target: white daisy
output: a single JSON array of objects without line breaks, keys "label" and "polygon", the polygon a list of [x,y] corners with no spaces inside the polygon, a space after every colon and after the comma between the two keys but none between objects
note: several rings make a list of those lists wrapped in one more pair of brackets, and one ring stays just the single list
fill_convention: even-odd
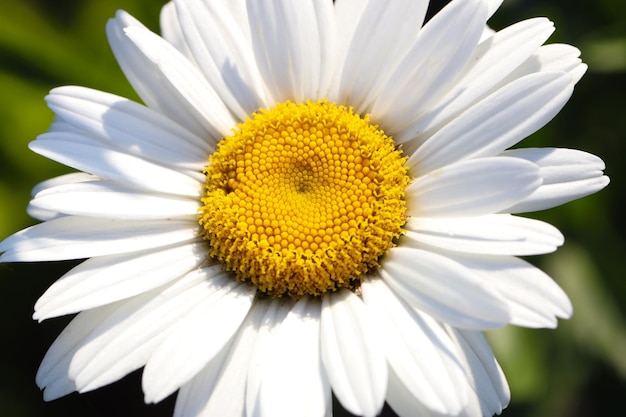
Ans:
[{"label": "white daisy", "polygon": [[532,327],[552,327],[572,313],[568,298],[549,277],[517,256],[550,253],[564,242],[561,233],[549,224],[511,214],[550,208],[598,191],[608,184],[603,162],[593,155],[569,149],[508,149],[553,119],[586,69],[576,48],[568,45],[543,45],[554,29],[545,18],[526,20],[493,34],[485,25],[501,0],[454,0],[424,25],[428,0],[413,0],[175,0],[162,8],[162,38],[122,11],[106,25],[110,44],[124,72],[145,105],[85,87],[55,88],[46,99],[57,118],[50,130],[30,145],[33,151],[80,171],[47,181],[35,188],[28,212],[42,223],[19,232],[0,243],[0,262],[87,259],[52,285],[35,306],[35,320],[78,313],[47,352],[36,378],[46,400],[103,387],[142,367],[145,402],[158,402],[178,390],[175,416],[330,416],[332,392],[349,412],[374,417],[386,401],[401,416],[475,416],[499,414],[510,398],[506,381],[481,331],[511,324]]}]

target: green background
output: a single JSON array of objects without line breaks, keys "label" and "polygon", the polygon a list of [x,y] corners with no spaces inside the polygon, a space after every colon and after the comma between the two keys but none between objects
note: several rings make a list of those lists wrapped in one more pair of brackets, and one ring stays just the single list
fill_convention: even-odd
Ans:
[{"label": "green background", "polygon": [[[512,389],[512,403],[503,415],[510,417],[573,417],[626,415],[623,398],[626,394],[626,282],[623,278],[626,254],[624,215],[621,210],[625,168],[621,160],[626,134],[626,1],[622,0],[508,0],[490,22],[496,30],[528,17],[547,16],[556,22],[557,31],[549,41],[569,43],[578,46],[590,68],[564,110],[542,131],[525,140],[521,146],[556,146],[582,149],[603,157],[612,183],[603,192],[556,209],[532,215],[553,223],[565,233],[566,245],[554,254],[530,259],[553,276],[568,293],[574,305],[574,318],[560,323],[558,330],[532,330],[510,327],[488,334]],[[53,116],[42,99],[52,87],[71,84],[82,85],[136,98],[113,58],[106,41],[103,24],[122,7],[157,32],[161,0],[0,0],[0,239],[35,222],[24,213],[32,186],[41,181],[69,170],[28,151],[26,144],[48,129]],[[139,371],[115,384],[87,394],[73,395],[45,404],[33,378],[43,354],[69,319],[60,317],[38,325],[30,319],[35,300],[73,263],[60,262],[40,264],[0,264],[0,329],[3,335],[0,344],[0,415],[13,417],[32,416],[171,416],[174,398],[157,405],[143,405]],[[338,408],[335,415],[347,415]]]}]

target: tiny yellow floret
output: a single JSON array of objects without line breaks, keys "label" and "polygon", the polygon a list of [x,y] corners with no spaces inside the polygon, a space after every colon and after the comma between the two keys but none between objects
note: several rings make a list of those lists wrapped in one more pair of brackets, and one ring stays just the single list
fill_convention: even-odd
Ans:
[{"label": "tiny yellow floret", "polygon": [[366,117],[361,117],[348,108],[322,100],[296,104],[288,101],[268,110],[262,109],[237,126],[232,135],[222,139],[205,170],[206,186],[199,215],[203,236],[208,242],[211,256],[219,261],[239,279],[253,283],[261,291],[273,297],[287,296],[297,298],[306,295],[318,296],[341,288],[357,289],[365,273],[378,265],[378,259],[387,252],[402,233],[406,218],[405,189],[410,182],[402,153],[395,148],[394,141]]}]

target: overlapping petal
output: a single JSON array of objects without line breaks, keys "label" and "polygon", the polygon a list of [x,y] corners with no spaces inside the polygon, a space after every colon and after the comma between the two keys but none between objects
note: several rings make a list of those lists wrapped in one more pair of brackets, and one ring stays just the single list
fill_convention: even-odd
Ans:
[{"label": "overlapping petal", "polygon": [[545,41],[554,29],[554,24],[545,18],[536,18],[517,23],[498,32],[480,43],[474,51],[473,55],[459,80],[443,99],[424,114],[404,133],[396,136],[396,140],[401,143],[414,138],[418,132],[418,137],[423,137],[424,133],[440,127],[451,120],[480,99],[484,98],[488,93],[493,92],[494,87],[530,57]]},{"label": "overlapping petal", "polygon": [[463,161],[440,168],[416,179],[407,187],[408,215],[416,217],[465,217],[491,214],[507,208],[532,194],[542,183],[538,167],[530,162],[522,163],[522,159],[515,160],[511,158],[495,157],[493,158],[482,158]]},{"label": "overlapping petal", "polygon": [[570,97],[573,90],[572,76],[564,72],[542,72],[520,78],[499,89],[468,109],[438,131],[420,146],[409,159],[408,163],[412,168],[415,175],[420,175],[463,159],[497,155],[545,125],[560,111]]},{"label": "overlapping petal", "polygon": [[526,148],[506,151],[503,155],[521,158],[537,164],[540,168],[539,173],[542,178],[542,184],[537,190],[517,204],[507,209],[508,212],[516,213],[543,210],[558,206],[579,198],[595,193],[608,185],[610,179],[602,173],[605,167],[604,162],[596,156],[582,151],[567,149],[543,148]]},{"label": "overlapping petal", "polygon": [[317,300],[304,297],[292,306],[278,307],[266,315],[268,331],[264,336],[257,338],[252,361],[253,366],[249,371],[246,399],[246,413],[248,417],[297,416],[320,416],[325,414],[330,400],[330,386],[323,368],[320,356],[320,317],[321,303]]},{"label": "overlapping petal", "polygon": [[50,132],[39,136],[37,140],[29,144],[30,149],[44,156],[79,170],[107,179],[123,183],[136,188],[188,197],[197,197],[200,193],[202,185],[201,177],[189,172],[182,172],[115,149],[88,136],[72,133]]},{"label": "overlapping petal", "polygon": [[510,393],[508,385],[501,368],[495,359],[492,351],[484,335],[480,332],[456,329],[446,325],[448,333],[458,346],[459,357],[464,361],[466,375],[469,383],[479,399],[483,416],[490,416],[501,413],[503,408],[507,406],[510,399]]},{"label": "overlapping petal", "polygon": [[[330,2],[314,2],[307,0],[296,2],[289,0],[276,0],[262,1],[248,0],[247,5],[252,36],[253,48],[259,69],[269,89],[271,96],[277,101],[292,100],[298,102],[314,97],[319,97],[321,83],[322,65],[321,58],[324,38],[320,33],[320,29],[332,29],[332,25],[318,24],[318,19],[330,18],[331,14],[323,11],[332,6]],[[332,66],[332,62],[324,62],[325,66]]]},{"label": "overlapping petal", "polygon": [[236,122],[223,100],[198,69],[170,44],[157,35],[151,32],[140,23],[125,12],[119,11],[115,19],[108,21],[107,32],[112,50],[130,83],[146,104],[175,121],[197,135],[206,139],[210,144],[215,145],[219,139],[229,134]]},{"label": "overlapping petal", "polygon": [[87,134],[92,135],[134,155],[161,163],[195,171],[201,170],[206,162],[206,156],[213,150],[207,142],[154,111],[128,99],[94,90],[80,87],[61,87],[52,90],[46,98],[48,105],[57,115],[77,129]]},{"label": "overlapping petal", "polygon": [[540,254],[552,252],[559,246],[563,244],[564,237],[557,229],[547,223],[536,220],[502,214],[496,214],[466,218],[412,218],[407,221],[405,239],[455,251],[499,255],[515,255],[519,256]]},{"label": "overlapping petal", "polygon": [[458,415],[468,402],[468,388],[463,371],[462,364],[456,356],[455,349],[450,339],[437,322],[427,315],[411,307],[398,298],[380,278],[374,277],[362,284],[363,300],[372,317],[379,322],[380,335],[379,340],[382,345],[389,364],[389,385],[387,391],[387,401],[396,392],[392,381],[396,380],[407,394],[422,405],[412,411],[415,413],[425,409],[437,413],[448,415]]},{"label": "overlapping petal", "polygon": [[126,253],[90,258],[71,270],[49,287],[36,303],[33,318],[40,320],[90,309],[108,304],[146,292],[175,280],[189,272],[205,261],[205,250],[202,242],[195,242],[156,250],[149,250],[137,253]]},{"label": "overlapping petal", "polygon": [[[248,25],[243,23],[249,18],[245,15],[241,16],[236,14],[237,9],[227,3],[237,4],[243,1],[208,1],[192,0],[174,2],[177,22],[190,54],[197,63],[203,74],[232,112],[239,120],[243,120],[252,113],[262,107],[268,108],[272,104],[271,97],[267,97],[266,88],[256,63]],[[246,9],[242,8],[244,14]]]},{"label": "overlapping petal", "polygon": [[387,367],[383,351],[379,345],[379,335],[373,319],[369,316],[369,312],[358,297],[348,290],[343,290],[337,293],[324,297],[321,318],[321,358],[334,393],[345,408],[353,414],[363,416],[375,416],[380,413],[385,399],[387,376]]},{"label": "overlapping petal", "polygon": [[109,181],[88,181],[66,184],[48,188],[36,194],[29,204],[31,208],[53,211],[67,215],[71,215],[123,219],[186,219],[194,222],[200,204],[197,200],[175,196],[169,196],[157,193],[139,192],[135,189],[123,186],[117,183]]},{"label": "overlapping petal", "polygon": [[404,247],[398,247],[390,250],[386,255],[385,261],[379,272],[385,282],[397,295],[413,307],[425,312],[438,320],[456,327],[478,330],[494,329],[509,323],[511,317],[507,305],[498,292],[464,266],[449,257],[429,251]]},{"label": "overlapping petal", "polygon": [[452,87],[454,82],[471,57],[472,52],[479,41],[487,19],[487,12],[485,2],[476,0],[456,0],[449,3],[422,28],[415,43],[393,71],[388,81],[383,87],[371,110],[375,121],[385,126],[385,131],[393,137],[402,132],[430,106],[438,101]]},{"label": "overlapping petal", "polygon": [[214,359],[190,381],[181,387],[177,397],[174,417],[195,416],[199,417],[226,416],[236,416],[243,417],[245,413],[245,401],[248,370],[257,337],[270,303],[254,303],[246,319],[242,324],[235,339],[228,345],[223,348],[219,356]]},{"label": "overlapping petal", "polygon": [[81,312],[58,337],[47,352],[37,374],[37,385],[45,388],[50,399],[67,394],[64,389],[70,386],[69,381],[81,392],[92,390],[116,380],[144,365],[153,350],[167,333],[168,329],[182,316],[192,310],[196,303],[207,297],[207,292],[212,288],[206,281],[214,275],[222,272],[220,267],[210,270],[199,270],[186,276],[172,285],[151,291],[132,298]]},{"label": "overlapping petal", "polygon": [[381,66],[379,62],[399,62],[406,54],[416,41],[426,14],[428,2],[421,0],[401,0],[385,2],[377,1],[344,1],[337,1],[336,9],[338,26],[337,40],[340,57],[345,60],[338,63],[335,87],[338,101],[351,103],[357,112],[365,113],[369,104],[380,94],[383,84],[389,80],[394,66]]},{"label": "overlapping petal", "polygon": [[[159,402],[171,394],[192,378],[212,360],[216,357],[237,331],[251,307],[256,291],[255,287],[233,280],[231,276],[224,274],[207,282],[208,291],[202,299],[195,302],[192,309],[186,315],[179,315],[171,330],[151,354],[144,368],[142,382],[146,403]],[[220,318],[207,323],[207,317]],[[203,327],[205,331],[197,331]]]},{"label": "overlapping petal", "polygon": [[0,262],[27,262],[50,261],[87,258],[97,256],[136,252],[191,241],[197,238],[196,228],[187,221],[173,220],[134,221],[73,216],[67,216],[45,222],[20,231],[0,242],[0,252],[4,252],[0,257]]},{"label": "overlapping petal", "polygon": [[548,275],[524,260],[510,256],[470,255],[446,252],[445,255],[467,268],[478,279],[485,285],[498,292],[500,299],[506,303],[511,317],[511,323],[520,326],[535,328],[554,328],[557,324],[557,318],[569,318],[572,313],[572,306],[570,300],[564,292]]}]

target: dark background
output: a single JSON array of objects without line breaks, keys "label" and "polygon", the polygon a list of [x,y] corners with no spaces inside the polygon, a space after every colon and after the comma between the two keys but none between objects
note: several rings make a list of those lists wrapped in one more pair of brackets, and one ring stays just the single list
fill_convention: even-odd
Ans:
[{"label": "dark background", "polygon": [[[504,417],[576,417],[625,415],[626,373],[626,282],[623,278],[625,252],[625,223],[621,208],[625,169],[621,160],[626,132],[626,0],[507,0],[489,23],[496,30],[528,17],[547,16],[555,21],[557,30],[549,42],[569,43],[578,46],[590,68],[564,110],[545,129],[522,142],[521,146],[556,146],[582,149],[604,158],[612,183],[602,193],[533,216],[553,223],[565,233],[566,245],[554,254],[530,259],[550,274],[566,289],[574,304],[574,318],[560,323],[558,330],[532,330],[510,327],[488,334],[512,389],[512,401]],[[42,99],[51,88],[74,83],[135,98],[108,48],[103,24],[121,7],[158,32],[158,15],[163,0],[0,0],[0,239],[35,222],[24,213],[32,186],[47,178],[66,173],[68,169],[29,152],[26,144],[47,129],[53,117]],[[61,262],[40,264],[0,264],[0,326],[3,336],[0,346],[0,416],[20,417],[33,416],[101,417],[108,416],[172,416],[174,397],[156,405],[143,405],[139,371],[114,384],[91,393],[70,396],[45,404],[33,378],[43,354],[70,318],[53,319],[38,325],[30,319],[35,301],[73,263]],[[430,3],[433,11],[446,1],[435,1]],[[339,407],[334,415],[347,415]]]}]

